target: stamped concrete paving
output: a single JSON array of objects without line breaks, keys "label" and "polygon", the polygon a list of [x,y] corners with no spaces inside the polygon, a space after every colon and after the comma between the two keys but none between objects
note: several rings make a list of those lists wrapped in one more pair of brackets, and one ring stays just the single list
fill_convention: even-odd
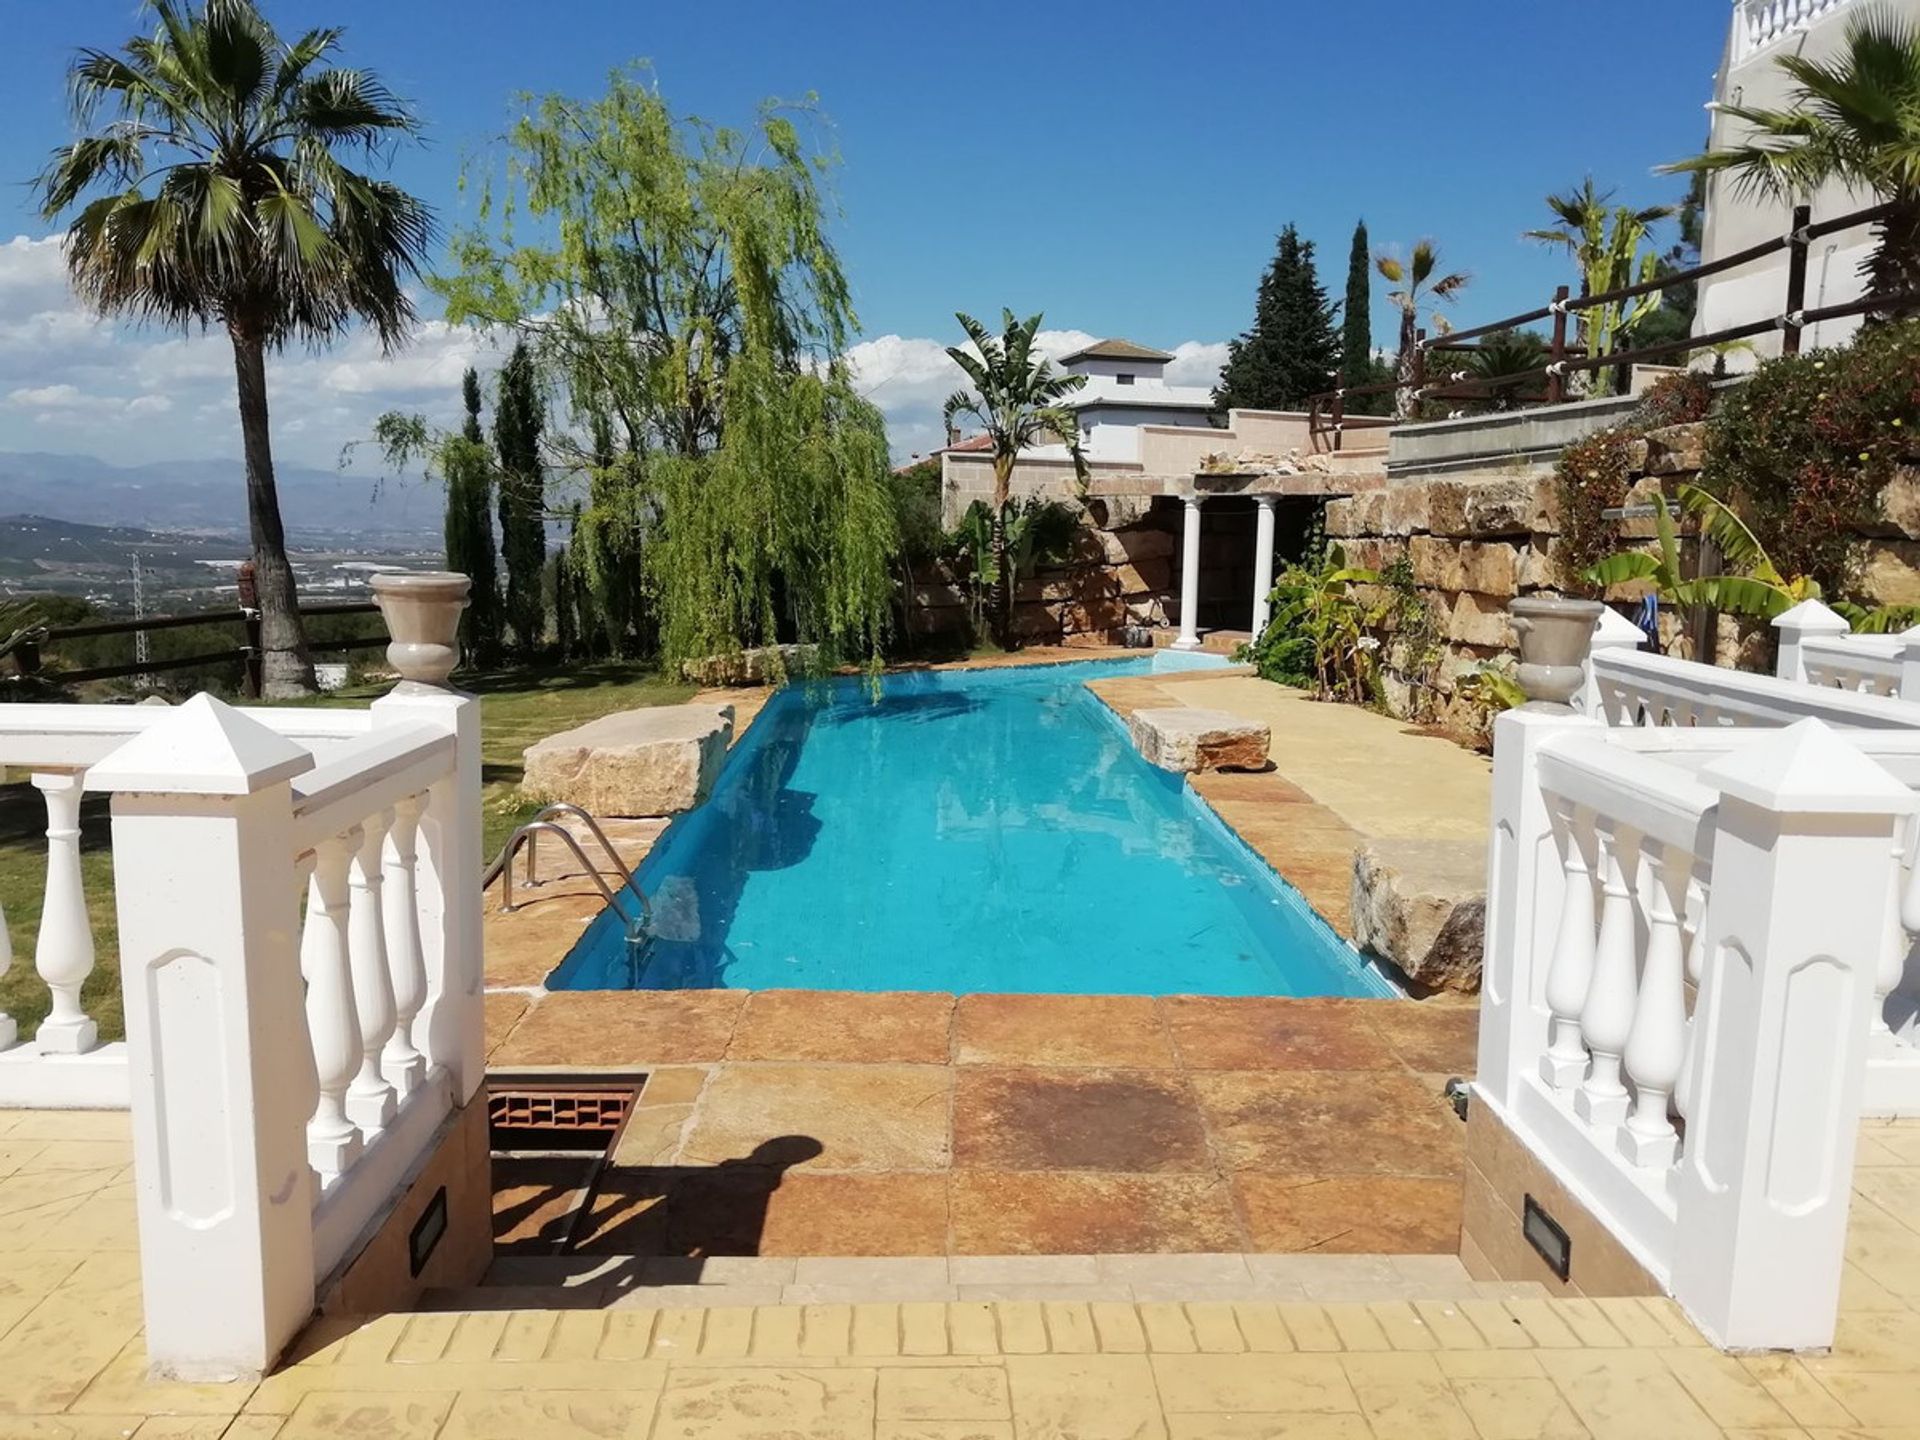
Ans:
[{"label": "stamped concrete paving", "polygon": [[425,1313],[321,1322],[303,1337],[282,1369],[257,1385],[199,1386],[146,1382],[124,1115],[0,1113],[0,1436],[7,1440],[306,1440],[344,1436],[506,1440],[623,1436],[664,1440],[799,1436],[820,1440],[1106,1440],[1246,1440],[1250,1437],[1335,1437],[1339,1440],[1740,1437],[1750,1440],[1911,1440],[1920,1385],[1920,1123],[1877,1123],[1863,1127],[1838,1341],[1831,1355],[1727,1357],[1710,1350],[1667,1301],[1430,1297],[1410,1269],[1396,1297],[1325,1303],[1297,1299],[815,1304]]}]

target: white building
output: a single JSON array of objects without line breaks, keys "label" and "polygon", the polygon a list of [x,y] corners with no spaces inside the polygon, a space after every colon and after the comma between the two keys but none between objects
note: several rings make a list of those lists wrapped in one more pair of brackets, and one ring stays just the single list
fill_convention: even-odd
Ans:
[{"label": "white building", "polygon": [[[1204,427],[1218,424],[1213,394],[1207,387],[1169,385],[1163,375],[1173,356],[1121,338],[1101,339],[1061,359],[1065,372],[1086,377],[1088,382],[1065,402],[1079,420],[1083,453],[1090,464],[1137,464],[1142,460],[1140,426]],[[1035,446],[1029,453],[1035,459],[1066,458],[1065,445]]]},{"label": "white building", "polygon": [[[1920,0],[1734,0],[1728,40],[1716,82],[1709,140],[1712,150],[1742,143],[1750,128],[1718,107],[1787,108],[1795,82],[1776,63],[1786,55],[1825,60],[1842,50],[1848,25],[1875,4],[1920,23]],[[1702,281],[1694,334],[1711,333],[1783,313],[1786,302],[1788,254],[1785,250]],[[1703,264],[1785,234],[1790,229],[1791,206],[1741,193],[1731,176],[1709,176],[1702,244]],[[1861,266],[1874,247],[1870,229],[1859,226],[1817,239],[1809,255],[1805,303],[1808,310],[1846,303],[1865,294],[1866,280]],[[1830,184],[1810,199],[1815,223],[1873,205],[1876,198]],[[1842,343],[1859,327],[1859,319],[1851,317],[1809,325],[1802,337],[1803,349]],[[1778,331],[1759,334],[1751,342],[1762,357],[1780,353]]]}]

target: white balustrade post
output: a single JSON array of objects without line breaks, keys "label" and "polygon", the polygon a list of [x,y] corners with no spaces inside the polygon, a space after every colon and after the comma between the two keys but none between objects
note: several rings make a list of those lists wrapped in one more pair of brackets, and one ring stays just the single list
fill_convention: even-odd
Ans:
[{"label": "white balustrade post", "polygon": [[[1562,912],[1565,873],[1555,846],[1554,821],[1540,784],[1539,763],[1542,750],[1558,737],[1591,733],[1598,725],[1594,720],[1563,713],[1521,707],[1498,716],[1494,724],[1493,810],[1487,862],[1488,888],[1477,1060],[1477,1088],[1502,1105],[1512,1105],[1521,1074],[1533,1072],[1547,1046],[1550,1015],[1546,996],[1556,927]],[[1587,899],[1590,927],[1591,895]]]},{"label": "white balustrade post", "polygon": [[355,830],[323,840],[316,846],[300,953],[301,970],[305,983],[305,1013],[318,1093],[307,1129],[309,1160],[323,1183],[344,1172],[360,1155],[364,1139],[348,1111],[347,1095],[364,1057],[351,968],[349,870],[361,837]]},{"label": "white balustrade post", "polygon": [[390,813],[382,811],[363,823],[349,869],[349,951],[352,986],[361,1042],[361,1064],[346,1094],[347,1114],[368,1138],[391,1122],[396,1109],[396,1091],[381,1073],[383,1050],[397,1025],[382,908],[383,858]]},{"label": "white balustrade post", "polygon": [[1804,683],[1808,681],[1804,644],[1807,640],[1841,636],[1850,632],[1850,623],[1818,599],[1808,599],[1797,604],[1771,621],[1777,637],[1776,677]]},{"label": "white balustrade post", "polygon": [[1186,650],[1199,649],[1197,622],[1199,602],[1199,571],[1201,548],[1201,496],[1192,495],[1183,497],[1184,510],[1183,519],[1180,630],[1171,648]]},{"label": "white balustrade post", "polygon": [[485,1076],[481,867],[480,701],[447,685],[456,654],[454,636],[470,583],[464,575],[376,575],[373,585],[394,640],[387,657],[404,678],[392,692],[371,705],[375,725],[430,724],[456,737],[454,773],[432,786],[420,829],[420,853],[416,879],[422,947],[429,997],[414,1027],[414,1037],[430,1068],[444,1068],[451,1078],[455,1103],[464,1105],[479,1091]]},{"label": "white balustrade post", "polygon": [[85,1015],[79,994],[96,961],[82,877],[80,853],[80,811],[85,781],[83,772],[34,772],[31,783],[43,793],[47,812],[47,860],[44,901],[35,956],[36,969],[51,993],[51,1010],[36,1033],[37,1048],[47,1053],[78,1054],[93,1050],[98,1042],[97,1025]]},{"label": "white balustrade post", "polygon": [[1696,1017],[1695,1086],[1677,1189],[1673,1294],[1707,1335],[1725,1349],[1812,1349],[1831,1345],[1838,1302],[1874,977],[1884,943],[1886,891],[1896,882],[1890,853],[1897,823],[1914,809],[1915,794],[1825,725],[1805,719],[1735,751],[1701,771],[1701,781],[1720,792]]},{"label": "white balustrade post", "polygon": [[304,1148],[310,1091],[288,1080],[288,1061],[304,1026],[296,951],[297,895],[290,778],[314,765],[305,749],[210,696],[200,695],[170,712],[94,768],[90,787],[111,792],[115,884],[130,1073],[135,1189],[147,1355],[157,1375],[194,1380],[242,1379],[263,1374],[311,1316],[315,1298],[311,1189]]},{"label": "white balustrade post", "polygon": [[1275,535],[1275,514],[1278,497],[1271,495],[1256,495],[1256,543],[1252,621],[1252,636],[1256,643],[1266,630],[1270,615],[1270,596],[1273,586],[1273,570]]},{"label": "white balustrade post", "polygon": [[[1589,654],[1585,663],[1581,689],[1572,702],[1579,712],[1606,723],[1616,718],[1606,715],[1594,661],[1603,656],[1637,652],[1648,638],[1638,626],[1608,606],[1596,624]],[[1632,723],[1630,716],[1623,723]]]},{"label": "white balustrade post", "polygon": [[413,1027],[429,993],[419,923],[417,884],[417,833],[428,798],[423,794],[396,803],[385,862],[386,888],[383,909],[396,1022],[382,1059],[383,1072],[402,1100],[416,1089],[424,1078],[425,1062],[414,1040]]},{"label": "white balustrade post", "polygon": [[1634,1089],[1633,1108],[1619,1137],[1620,1153],[1637,1167],[1666,1170],[1677,1155],[1678,1135],[1668,1115],[1668,1104],[1678,1085],[1686,1048],[1685,943],[1682,926],[1693,859],[1691,853],[1652,841],[1645,847],[1652,875],[1647,894],[1648,942],[1631,1029],[1624,1053],[1624,1066]]},{"label": "white balustrade post", "polygon": [[1575,1096],[1575,1114],[1597,1128],[1615,1127],[1625,1118],[1628,1096],[1623,1080],[1623,1057],[1635,1014],[1638,960],[1635,894],[1639,862],[1639,837],[1630,826],[1603,819],[1597,826],[1601,907],[1591,982],[1581,1012],[1581,1035],[1592,1057],[1587,1078]]},{"label": "white balustrade post", "polygon": [[[13,949],[3,910],[0,910],[0,978],[4,978],[10,969],[13,959]],[[0,1052],[15,1046],[18,1038],[18,1025],[4,1010],[0,1010]]]},{"label": "white balustrade post", "polygon": [[1900,672],[1896,697],[1914,703],[1920,703],[1920,624],[1900,632],[1896,638],[1901,642],[1899,657]]}]

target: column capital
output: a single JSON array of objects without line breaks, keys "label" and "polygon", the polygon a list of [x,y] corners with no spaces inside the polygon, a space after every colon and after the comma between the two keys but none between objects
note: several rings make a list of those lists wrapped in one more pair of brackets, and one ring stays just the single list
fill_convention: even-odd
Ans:
[{"label": "column capital", "polygon": [[1251,497],[1260,508],[1268,510],[1274,509],[1280,496],[1270,493],[1256,493]]}]

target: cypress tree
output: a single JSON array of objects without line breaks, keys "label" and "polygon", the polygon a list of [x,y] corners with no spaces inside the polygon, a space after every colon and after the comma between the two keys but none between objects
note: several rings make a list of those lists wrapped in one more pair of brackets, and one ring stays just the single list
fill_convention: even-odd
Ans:
[{"label": "cypress tree", "polygon": [[444,535],[448,568],[468,575],[472,583],[469,606],[462,616],[463,649],[470,662],[484,666],[497,662],[501,640],[501,617],[491,504],[490,460],[480,422],[481,394],[477,373],[470,367],[463,376],[463,398],[466,414],[462,433],[445,447],[446,510]]},{"label": "cypress tree", "polygon": [[1342,387],[1364,386],[1373,382],[1375,374],[1372,347],[1370,298],[1373,267],[1367,229],[1363,219],[1356,224],[1351,245],[1343,315],[1341,374]]},{"label": "cypress tree", "polygon": [[1300,238],[1294,225],[1288,224],[1277,239],[1275,256],[1259,283],[1253,326],[1229,344],[1229,355],[1214,397],[1223,408],[1298,410],[1309,395],[1332,388],[1341,352],[1330,303],[1317,278],[1313,244]]},{"label": "cypress tree", "polygon": [[502,550],[506,565],[506,621],[521,652],[532,653],[544,637],[545,621],[542,586],[546,557],[544,487],[539,445],[545,417],[530,352],[524,341],[517,343],[501,373],[494,423],[494,440],[500,467],[499,506]]}]

